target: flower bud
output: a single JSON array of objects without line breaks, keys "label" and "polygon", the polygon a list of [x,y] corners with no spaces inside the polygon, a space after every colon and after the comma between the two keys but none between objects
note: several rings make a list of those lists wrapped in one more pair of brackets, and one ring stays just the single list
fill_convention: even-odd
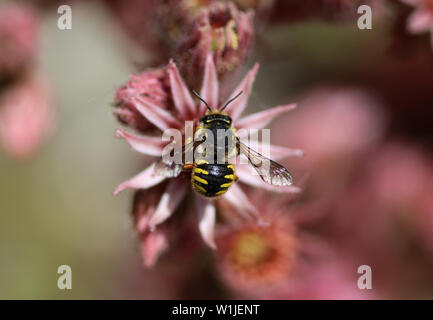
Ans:
[{"label": "flower bud", "polygon": [[166,71],[162,68],[157,69],[152,69],[136,75],[132,75],[127,83],[116,91],[115,100],[115,108],[114,113],[119,121],[133,128],[143,132],[146,132],[154,129],[154,125],[147,120],[139,110],[140,109],[139,105],[143,103],[147,103],[157,108],[164,109],[168,109],[171,104],[168,91],[169,91],[168,78],[167,80]]},{"label": "flower bud", "polygon": [[21,72],[33,62],[36,56],[38,48],[39,28],[39,22],[34,11],[28,6],[20,4],[9,4],[1,6],[0,13],[0,80],[5,80]]}]

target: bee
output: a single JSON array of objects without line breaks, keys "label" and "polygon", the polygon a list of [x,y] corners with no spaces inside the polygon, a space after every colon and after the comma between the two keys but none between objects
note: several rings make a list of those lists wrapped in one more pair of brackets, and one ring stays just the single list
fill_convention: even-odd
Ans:
[{"label": "bee", "polygon": [[204,103],[208,110],[204,116],[200,118],[199,122],[194,132],[194,139],[185,143],[180,150],[176,151],[176,155],[182,156],[180,159],[185,159],[185,154],[192,151],[194,155],[192,163],[175,163],[174,161],[166,160],[164,156],[158,161],[154,169],[157,174],[169,177],[176,177],[183,172],[191,172],[191,184],[193,190],[204,197],[215,198],[227,192],[232,184],[238,180],[234,165],[229,161],[240,154],[244,154],[265,183],[277,186],[291,186],[293,177],[285,167],[253,150],[239,140],[232,119],[223,111],[229,104],[241,95],[242,91],[234,97],[227,101],[225,105],[219,110],[213,110],[199,94],[193,90],[194,95]]}]

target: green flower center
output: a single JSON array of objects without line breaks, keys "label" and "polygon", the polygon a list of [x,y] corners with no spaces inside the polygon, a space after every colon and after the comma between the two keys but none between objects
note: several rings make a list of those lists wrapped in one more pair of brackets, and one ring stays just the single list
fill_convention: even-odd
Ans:
[{"label": "green flower center", "polygon": [[272,249],[268,240],[262,235],[255,232],[249,232],[243,234],[239,236],[234,246],[233,255],[237,263],[244,266],[249,266],[256,265],[260,264],[265,261],[270,257],[272,253]]}]

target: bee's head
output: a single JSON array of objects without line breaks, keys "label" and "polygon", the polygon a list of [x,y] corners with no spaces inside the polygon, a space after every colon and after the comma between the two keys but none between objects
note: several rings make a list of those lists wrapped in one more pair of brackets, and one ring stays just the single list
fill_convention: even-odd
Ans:
[{"label": "bee's head", "polygon": [[196,91],[192,90],[194,94],[200,100],[205,104],[208,110],[205,116],[203,116],[200,120],[205,126],[208,125],[212,125],[218,122],[227,126],[227,125],[231,126],[232,122],[232,120],[224,111],[224,110],[228,105],[242,94],[242,90],[234,97],[228,100],[223,107],[219,110],[212,110],[212,109],[208,104]]},{"label": "bee's head", "polygon": [[228,115],[221,113],[215,112],[211,112],[202,117],[200,120],[204,127],[208,127],[218,125],[224,126],[224,127],[233,125],[232,124],[232,119]]}]

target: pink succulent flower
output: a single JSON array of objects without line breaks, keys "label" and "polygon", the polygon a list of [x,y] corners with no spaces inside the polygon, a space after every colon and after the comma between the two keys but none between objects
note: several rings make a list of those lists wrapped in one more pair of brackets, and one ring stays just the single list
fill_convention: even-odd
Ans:
[{"label": "pink succulent flower", "polygon": [[417,34],[429,32],[431,33],[432,45],[433,43],[433,2],[430,0],[399,0],[402,2],[415,8],[414,12],[409,16],[407,24],[407,28],[410,33]]},{"label": "pink succulent flower", "polygon": [[[140,108],[141,104],[136,104],[136,99],[142,100],[146,101],[146,105],[150,107],[150,110],[157,110],[164,109],[169,111],[173,111],[174,107],[170,98],[169,87],[169,80],[167,74],[163,68],[152,69],[130,77],[130,80],[121,88],[117,90],[115,98],[115,107],[114,114],[119,121],[131,127],[144,133],[154,131],[157,127],[145,118],[136,107]],[[141,107],[141,112],[144,112]]]},{"label": "pink succulent flower", "polygon": [[[401,241],[411,241],[410,237],[405,239],[399,235],[401,228],[408,230],[416,230],[415,234],[419,236],[420,244],[429,250],[433,247],[430,236],[433,217],[429,191],[433,190],[433,172],[430,159],[418,149],[400,143],[390,143],[382,148],[369,163],[365,176],[358,188],[350,192],[347,200],[343,200],[341,205],[344,209],[340,213],[339,222],[346,221],[345,229],[351,224],[349,220],[354,217],[346,217],[347,221],[343,218],[349,211],[355,214],[359,214],[366,221],[370,221],[367,229],[359,228],[358,232],[364,244],[380,243],[384,245],[392,246],[393,237],[400,237]],[[360,207],[361,211],[349,209],[353,200],[366,205]],[[365,199],[354,200],[353,197],[361,197]],[[396,225],[402,226],[397,230]]]},{"label": "pink succulent flower", "polygon": [[1,6],[0,13],[0,80],[14,75],[22,71],[34,61],[37,53],[39,41],[39,21],[34,11],[29,6],[21,4],[9,4]]},{"label": "pink succulent flower", "polygon": [[[167,186],[167,183],[162,183],[148,190],[139,190],[135,192],[132,212],[134,220],[134,224],[140,238],[141,248],[142,260],[147,267],[153,266],[161,255],[170,248],[171,252],[170,257],[175,258],[181,256],[184,261],[186,257],[191,257],[199,247],[200,241],[200,236],[194,222],[190,219],[186,219],[177,216],[162,224],[152,232],[148,226],[149,218],[154,214],[164,190]],[[179,220],[183,221],[179,224]]]},{"label": "pink succulent flower", "polygon": [[329,195],[328,191],[333,191],[339,186],[344,186],[351,168],[358,158],[372,150],[383,135],[385,124],[384,116],[379,104],[373,97],[358,89],[337,89],[324,88],[313,90],[300,100],[299,107],[292,117],[284,117],[282,121],[278,122],[275,128],[281,133],[276,138],[276,142],[284,143],[286,141],[308,152],[300,165],[299,171],[310,176],[309,183],[321,195],[325,194]]},{"label": "pink succulent flower", "polygon": [[153,0],[131,0],[127,1],[117,0],[105,0],[121,27],[132,40],[141,47],[154,53],[155,62],[159,63],[166,60],[173,55],[173,50],[177,42],[185,33],[185,29],[192,21],[200,9],[217,0],[169,0],[165,1]]},{"label": "pink succulent flower", "polygon": [[250,10],[246,12],[239,11],[232,2],[219,1],[211,4],[201,9],[197,14],[196,18],[192,20],[189,29],[186,33],[187,37],[178,42],[176,53],[180,55],[182,70],[186,74],[191,76],[186,80],[190,83],[194,83],[196,79],[195,75],[203,69],[208,54],[213,52],[217,73],[220,75],[232,71],[245,61],[251,48],[254,34],[253,21],[253,11]]},{"label": "pink succulent flower", "polygon": [[[378,103],[372,97],[360,90],[352,89],[319,89],[308,94],[302,101],[301,107],[293,117],[285,119],[283,125],[290,128],[291,140],[309,150],[312,161],[318,161],[332,157],[340,158],[366,149],[380,136],[383,130],[383,116],[379,111]],[[286,126],[288,121],[291,126]]]},{"label": "pink succulent flower", "polygon": [[[255,191],[249,198],[260,211],[266,225],[260,225],[250,222],[229,225],[218,230],[216,241],[218,245],[217,258],[217,267],[221,280],[236,293],[244,297],[264,297],[271,292],[279,291],[286,287],[289,280],[297,263],[299,245],[294,225],[286,212],[278,202]],[[222,211],[227,217],[237,216],[237,209],[227,207]]]},{"label": "pink succulent flower", "polygon": [[[198,120],[204,115],[206,109],[203,103],[196,103],[193,99],[189,90],[182,79],[174,62],[170,61],[167,70],[170,86],[171,98],[174,104],[174,110],[168,111],[151,105],[147,99],[142,99],[140,93],[127,95],[126,101],[133,104],[138,111],[161,132],[171,128],[184,132],[184,121],[192,120],[197,124]],[[139,225],[143,225],[151,231],[155,232],[156,228],[170,217],[190,188],[190,178],[181,174],[179,177],[170,179],[162,193],[152,188],[168,178],[154,174],[154,164],[153,164],[136,176],[120,184],[114,192],[116,194],[127,188],[138,189],[149,189],[149,197],[154,190],[158,195],[159,201],[154,210],[145,215]],[[232,119],[237,129],[261,129],[276,117],[294,108],[293,104],[280,106],[244,117],[239,117],[246,106],[258,68],[257,63],[233,92],[238,93],[243,90],[242,95],[228,106],[225,110]],[[210,247],[215,248],[214,233],[214,228],[216,217],[216,209],[213,201],[196,196],[197,209],[199,216],[199,229],[204,240]],[[161,157],[164,146],[169,144],[162,140],[160,136],[138,136],[119,129],[116,135],[125,139],[136,151],[149,156]],[[200,93],[212,108],[216,109],[219,105],[219,85],[215,65],[211,54],[207,56],[202,89]],[[218,198],[236,206],[240,212],[247,218],[257,217],[258,213],[239,186],[234,184],[227,193]],[[269,186],[261,180],[259,176],[251,174],[247,165],[236,165],[236,172],[241,182],[251,186],[277,191],[293,193],[300,191],[296,186],[278,187]],[[298,156],[303,153],[299,151],[271,145],[270,150],[273,160],[289,156]],[[159,238],[153,245],[161,245]]]},{"label": "pink succulent flower", "polygon": [[18,82],[4,90],[2,95],[0,95],[0,139],[4,149],[8,153],[12,156],[18,158],[26,158],[32,155],[38,148],[43,140],[52,129],[54,120],[54,112],[51,92],[45,80],[38,76],[33,75],[26,78],[22,78]]},{"label": "pink succulent flower", "polygon": [[[239,298],[266,299],[362,299],[378,297],[377,290],[372,294],[366,290],[360,290],[357,285],[358,276],[357,269],[360,264],[349,254],[341,255],[323,239],[303,231],[301,225],[295,224],[295,215],[305,213],[313,208],[307,209],[302,206],[284,205],[286,199],[277,195],[273,197],[266,196],[258,190],[249,193],[249,198],[260,211],[264,219],[269,225],[265,227],[250,223],[244,223],[218,228],[216,239],[219,249],[216,253],[218,274],[225,285]],[[230,217],[237,215],[235,208],[226,207],[223,213]]]},{"label": "pink succulent flower", "polygon": [[410,146],[398,143],[389,143],[372,153],[359,164],[351,174],[351,182],[328,202],[325,214],[317,225],[317,230],[326,236],[329,242],[334,244],[342,257],[352,257],[351,267],[353,271],[358,266],[364,264],[371,266],[374,276],[374,293],[396,298],[409,297],[431,286],[431,270],[425,267],[425,262],[432,259],[432,239],[431,234],[433,211],[431,196],[433,172],[430,161],[426,154]]},{"label": "pink succulent flower", "polygon": [[433,172],[431,168],[431,164],[425,155],[414,148],[401,144],[393,143],[382,147],[381,151],[376,155],[369,169],[370,174],[369,177],[374,180],[372,188],[377,197],[383,201],[392,204],[396,207],[406,207],[408,203],[413,203],[417,201],[418,196],[424,193],[428,186],[432,184]]},{"label": "pink succulent flower", "polygon": [[363,290],[359,289],[357,284],[359,275],[357,271],[360,264],[350,260],[346,257],[336,257],[332,256],[322,261],[316,261],[309,266],[302,266],[302,272],[292,279],[292,283],[287,287],[285,292],[269,295],[265,298],[270,299],[319,300],[353,300],[376,299],[382,298],[375,286],[373,290]]},{"label": "pink succulent flower", "polygon": [[169,235],[166,228],[162,227],[152,233],[148,227],[148,222],[149,218],[154,213],[158,203],[158,192],[153,192],[148,195],[143,192],[145,191],[138,191],[135,195],[134,200],[133,211],[134,223],[141,240],[141,250],[143,262],[146,266],[150,266],[154,265],[158,258],[168,247],[169,240],[168,239]]},{"label": "pink succulent flower", "polygon": [[252,46],[254,33],[253,20],[253,11],[249,10],[245,12],[241,11],[230,1],[172,0],[162,2],[153,0],[144,1],[134,0],[128,2],[116,0],[106,0],[113,12],[129,35],[141,46],[152,51],[154,55],[153,59],[155,64],[165,61],[170,57],[177,57],[182,74],[187,75],[186,81],[190,85],[196,85],[198,80],[196,75],[201,73],[204,67],[207,55],[213,52],[215,61],[216,69],[219,75],[232,71],[244,62]]}]

